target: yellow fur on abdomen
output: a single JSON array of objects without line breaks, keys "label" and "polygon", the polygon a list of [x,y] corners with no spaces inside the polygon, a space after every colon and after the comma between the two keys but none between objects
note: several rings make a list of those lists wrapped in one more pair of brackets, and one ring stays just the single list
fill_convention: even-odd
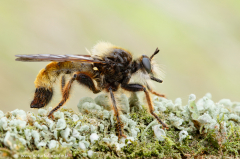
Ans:
[{"label": "yellow fur on abdomen", "polygon": [[88,71],[86,72],[92,73],[92,67],[90,63],[71,62],[50,62],[45,68],[41,70],[40,71],[36,78],[36,79],[34,82],[36,88],[42,87],[50,89],[52,86],[56,81],[60,74],[68,74],[79,71],[84,72]]}]

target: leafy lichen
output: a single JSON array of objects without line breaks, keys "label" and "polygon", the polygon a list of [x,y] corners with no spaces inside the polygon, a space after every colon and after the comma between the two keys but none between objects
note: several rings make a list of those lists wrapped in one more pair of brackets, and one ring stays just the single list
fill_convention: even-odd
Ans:
[{"label": "leafy lichen", "polygon": [[5,114],[0,110],[0,153],[3,157],[16,158],[62,158],[66,157],[71,158],[142,158],[146,157],[166,158],[170,157],[175,158],[204,156],[229,156],[240,157],[240,103],[234,102],[224,99],[215,104],[211,99],[211,95],[207,94],[196,102],[196,95],[190,95],[189,100],[187,105],[183,105],[180,98],[176,99],[175,102],[164,98],[156,97],[153,100],[155,112],[170,128],[164,131],[161,125],[151,116],[147,109],[141,103],[137,94],[132,94],[130,98],[125,95],[120,95],[118,99],[118,104],[122,106],[122,112],[120,116],[123,125],[124,133],[127,137],[126,139],[122,138],[118,141],[115,117],[108,102],[106,101],[107,95],[103,94],[93,99],[86,97],[81,99],[78,105],[79,113],[74,112],[70,109],[62,108],[61,110],[54,113],[55,120],[47,119],[47,113],[51,108],[39,110],[37,115],[17,109],[11,112]]}]

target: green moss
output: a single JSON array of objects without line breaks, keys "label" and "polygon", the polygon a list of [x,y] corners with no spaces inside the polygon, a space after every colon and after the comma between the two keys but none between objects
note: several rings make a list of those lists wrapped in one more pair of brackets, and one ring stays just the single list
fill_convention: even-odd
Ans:
[{"label": "green moss", "polygon": [[[26,128],[30,131],[39,132],[39,141],[37,142],[47,142],[46,146],[38,146],[33,137],[29,139],[23,130],[11,128],[11,130],[7,130],[1,129],[0,138],[0,155],[11,158],[21,158],[20,155],[31,156],[28,158],[39,158],[35,155],[41,156],[45,155],[47,159],[51,153],[51,158],[61,158],[63,155],[69,158],[89,158],[88,153],[91,149],[93,151],[92,158],[171,158],[196,157],[204,155],[224,156],[227,157],[229,156],[240,157],[240,124],[236,121],[227,121],[227,115],[220,115],[216,116],[216,129],[210,129],[204,125],[200,125],[201,121],[196,116],[196,125],[191,125],[192,119],[182,121],[181,127],[177,127],[173,126],[169,116],[174,117],[176,113],[180,119],[183,115],[184,111],[174,110],[175,108],[171,105],[172,108],[163,112],[156,111],[156,114],[169,125],[169,129],[165,130],[166,136],[164,136],[164,141],[158,141],[152,128],[154,125],[158,124],[152,115],[144,107],[140,109],[139,104],[136,108],[133,104],[131,104],[130,114],[125,114],[126,121],[131,122],[135,130],[139,130],[136,136],[125,140],[125,146],[121,147],[124,142],[115,140],[117,132],[116,129],[115,116],[112,121],[111,116],[111,111],[109,118],[103,118],[103,113],[98,111],[90,111],[86,108],[82,114],[78,115],[79,119],[78,121],[73,121],[73,114],[76,114],[70,109],[60,109],[64,114],[64,119],[68,127],[71,131],[67,138],[63,138],[62,134],[66,129],[54,131],[49,129],[44,131],[34,126],[35,121],[36,122],[41,125],[49,126],[45,119],[47,117],[36,116],[36,121],[29,120]],[[18,136],[16,139],[14,135],[8,139],[10,143],[18,145],[14,149],[10,149],[4,141],[6,134],[9,131],[16,135],[16,130]],[[81,122],[80,126],[90,126],[86,131],[77,131],[81,135],[77,137],[73,135],[73,130],[78,123]],[[94,126],[95,130],[92,130],[98,134],[99,140],[94,143],[91,143],[90,138],[92,131],[90,127]],[[192,127],[192,129],[188,129],[188,136],[180,141],[179,140],[179,134],[182,128],[187,129],[188,127]],[[49,148],[49,142],[54,139],[60,146],[50,149]],[[130,136],[132,130],[130,126],[123,130],[125,135]],[[18,137],[24,138],[27,142],[25,147],[20,141]],[[12,114],[8,112],[5,116],[9,121],[12,120]],[[86,148],[82,148],[78,145],[80,141],[86,143]],[[52,121],[56,125],[59,119],[57,118]],[[40,132],[44,133],[47,135],[41,136]],[[198,116],[200,116],[204,113],[199,112]],[[100,130],[100,124],[104,129]],[[57,137],[57,139],[54,137],[54,132]],[[186,119],[186,115],[185,113],[184,119]],[[73,141],[72,145],[69,144]],[[197,107],[197,103],[194,105]]]}]

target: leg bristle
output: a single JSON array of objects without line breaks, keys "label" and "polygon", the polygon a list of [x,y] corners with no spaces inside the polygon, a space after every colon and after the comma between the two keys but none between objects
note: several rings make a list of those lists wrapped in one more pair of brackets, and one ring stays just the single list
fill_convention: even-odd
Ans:
[{"label": "leg bristle", "polygon": [[119,112],[117,108],[116,102],[113,92],[112,93],[112,89],[113,88],[109,87],[109,91],[111,96],[112,103],[112,107],[114,111],[114,115],[116,116],[117,122],[117,126],[116,124],[117,128],[118,132],[119,132],[118,136],[118,140],[120,140],[121,137],[125,137],[126,138],[127,136],[123,134],[122,130],[123,126],[123,124],[122,124],[119,116]]}]

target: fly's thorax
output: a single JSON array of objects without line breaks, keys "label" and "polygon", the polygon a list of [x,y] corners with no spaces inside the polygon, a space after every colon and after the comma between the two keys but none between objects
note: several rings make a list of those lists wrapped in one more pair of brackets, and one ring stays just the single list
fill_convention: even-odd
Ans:
[{"label": "fly's thorax", "polygon": [[101,72],[105,74],[108,74],[113,75],[120,72],[124,72],[125,70],[129,68],[132,61],[132,55],[127,51],[120,48],[113,48],[112,51],[107,54],[103,55],[105,56],[100,57],[103,62],[104,63],[95,63],[94,66]]},{"label": "fly's thorax", "polygon": [[128,52],[124,50],[119,48],[116,48],[112,50],[112,52],[102,57],[101,57],[104,62],[105,63],[94,63],[94,68],[98,70],[99,72],[104,78],[104,79],[100,81],[103,81],[107,83],[103,85],[111,85],[112,88],[116,88],[117,89],[125,77],[125,76],[131,72],[132,62],[132,55]]}]

